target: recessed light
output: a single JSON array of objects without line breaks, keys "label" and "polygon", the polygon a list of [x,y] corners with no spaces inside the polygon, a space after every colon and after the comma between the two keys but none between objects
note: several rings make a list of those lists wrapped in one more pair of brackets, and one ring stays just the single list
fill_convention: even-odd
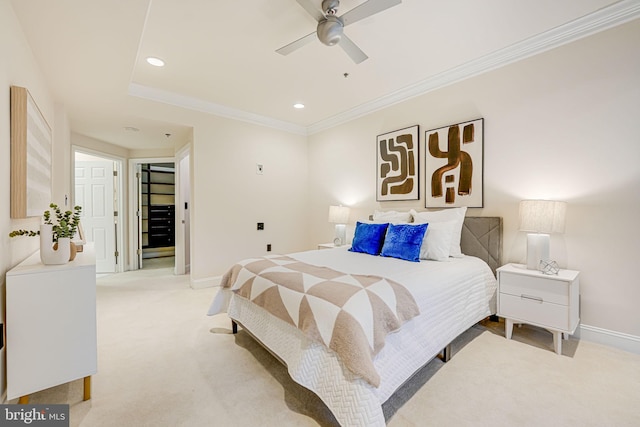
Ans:
[{"label": "recessed light", "polygon": [[146,60],[148,63],[154,66],[158,67],[162,67],[166,64],[165,63],[162,59],[155,57],[147,57]]},{"label": "recessed light", "polygon": [[137,132],[141,129],[131,126],[125,126],[124,128],[126,131]]},{"label": "recessed light", "polygon": [[306,106],[305,105],[301,103],[297,103],[293,105],[294,108],[298,109],[302,109]]}]

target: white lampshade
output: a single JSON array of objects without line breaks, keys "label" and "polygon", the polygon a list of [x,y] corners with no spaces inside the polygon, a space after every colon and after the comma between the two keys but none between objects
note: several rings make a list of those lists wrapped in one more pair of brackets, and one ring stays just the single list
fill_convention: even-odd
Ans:
[{"label": "white lampshade", "polygon": [[329,213],[329,219],[328,219],[330,223],[335,223],[335,233],[336,237],[333,243],[339,246],[346,244],[346,223],[348,223],[350,210],[348,207],[342,206],[330,206]]},{"label": "white lampshade", "polygon": [[350,210],[348,207],[342,206],[330,206],[329,213],[329,217],[328,221],[331,223],[344,224],[348,223]]},{"label": "white lampshade", "polygon": [[564,233],[565,224],[566,202],[559,201],[539,200],[524,200],[520,202],[519,209],[520,230],[523,231],[538,233]]},{"label": "white lampshade", "polygon": [[527,236],[527,269],[540,269],[540,260],[549,260],[549,252],[550,238],[549,233],[563,233],[565,225],[566,202],[542,200],[525,200],[520,202],[519,209],[519,214],[520,230],[530,232]]}]

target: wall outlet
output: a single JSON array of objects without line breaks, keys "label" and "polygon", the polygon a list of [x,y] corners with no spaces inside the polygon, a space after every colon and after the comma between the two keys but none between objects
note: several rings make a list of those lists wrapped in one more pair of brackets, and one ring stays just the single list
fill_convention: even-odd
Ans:
[{"label": "wall outlet", "polygon": [[256,174],[262,175],[264,171],[263,165],[261,164],[256,164]]},{"label": "wall outlet", "polygon": [[264,223],[262,222],[258,222],[257,225],[257,230],[264,230]]}]

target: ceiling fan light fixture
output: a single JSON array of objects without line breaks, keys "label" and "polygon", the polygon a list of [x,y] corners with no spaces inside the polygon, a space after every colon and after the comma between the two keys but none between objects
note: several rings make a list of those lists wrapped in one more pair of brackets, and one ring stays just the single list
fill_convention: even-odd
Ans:
[{"label": "ceiling fan light fixture", "polygon": [[328,16],[326,19],[319,22],[317,28],[317,36],[320,41],[324,44],[328,46],[333,46],[340,42],[343,32],[343,24],[341,20],[337,17],[333,16]]},{"label": "ceiling fan light fixture", "polygon": [[334,15],[336,14],[340,4],[339,0],[323,0],[321,7],[325,15]]},{"label": "ceiling fan light fixture", "polygon": [[276,50],[280,54],[285,56],[308,44],[317,38],[320,42],[328,46],[333,46],[338,44],[355,64],[359,64],[369,58],[343,31],[344,25],[350,25],[402,3],[402,0],[367,0],[338,17],[337,13],[340,5],[340,0],[322,0],[320,11],[317,7],[318,0],[296,0],[298,4],[306,10],[308,14],[312,16],[317,23],[316,31],[294,41]]}]

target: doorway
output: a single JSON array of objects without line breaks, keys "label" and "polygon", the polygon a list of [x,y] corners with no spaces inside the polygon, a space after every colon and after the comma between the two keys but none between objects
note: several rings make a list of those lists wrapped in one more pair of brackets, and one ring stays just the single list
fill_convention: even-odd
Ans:
[{"label": "doorway", "polygon": [[[175,201],[177,190],[175,183],[175,158],[143,158],[129,160],[130,191],[129,203],[132,221],[129,222],[129,261],[130,269],[134,270],[146,268],[175,267]],[[153,221],[153,229],[149,229]]]},{"label": "doorway", "polygon": [[[190,197],[190,147],[186,146],[176,154],[176,158],[145,158],[129,160],[129,210],[132,220],[128,222],[130,239],[127,247],[129,264],[131,270],[141,269],[159,263],[164,267],[167,261],[173,260],[174,274],[181,275],[190,272],[190,217],[189,213]],[[171,205],[165,194],[160,194],[160,198],[151,199],[152,193],[158,193],[168,192],[169,187],[147,187],[142,183],[143,174],[142,169],[145,164],[156,165],[171,164],[174,170],[173,183],[173,208],[174,234],[173,257],[146,258],[143,250],[146,245],[143,236],[145,228],[142,220],[146,218],[148,228],[149,222],[149,212],[143,212],[143,191],[148,193],[148,203],[152,206],[157,202],[161,205]],[[155,248],[151,248],[151,253],[161,251]],[[146,238],[150,238],[147,227]],[[170,183],[158,183],[165,186]],[[148,171],[154,169],[159,169],[155,166]],[[163,169],[168,166],[158,166]]]},{"label": "doorway", "polygon": [[108,157],[98,153],[74,147],[73,151],[74,171],[74,190],[73,195],[74,205],[82,206],[81,222],[87,242],[92,242],[95,248],[96,268],[96,273],[112,273],[124,271],[122,259],[119,249],[123,240],[123,226],[118,213],[122,212],[121,185],[122,160]]},{"label": "doorway", "polygon": [[154,163],[143,163],[139,165],[140,175],[140,199],[139,203],[141,208],[141,250],[142,248],[140,268],[161,268],[175,265],[175,186],[175,166],[173,162]]}]

